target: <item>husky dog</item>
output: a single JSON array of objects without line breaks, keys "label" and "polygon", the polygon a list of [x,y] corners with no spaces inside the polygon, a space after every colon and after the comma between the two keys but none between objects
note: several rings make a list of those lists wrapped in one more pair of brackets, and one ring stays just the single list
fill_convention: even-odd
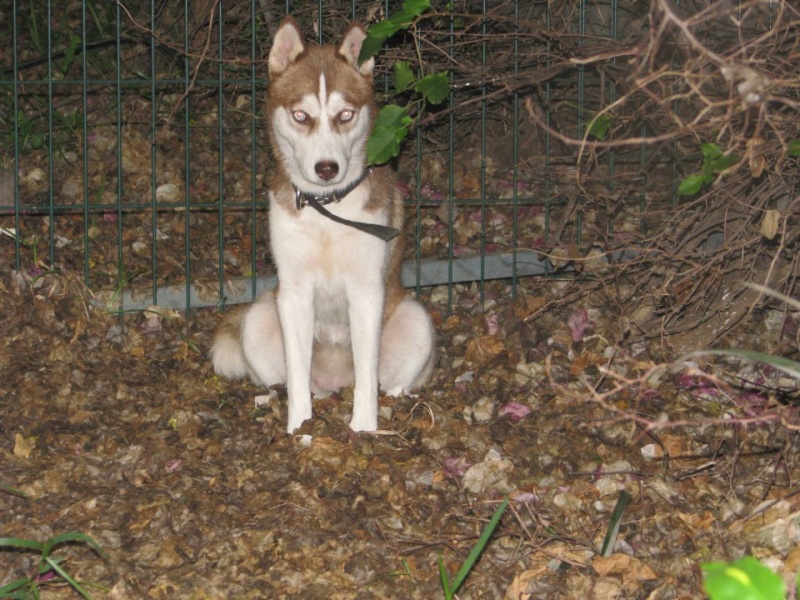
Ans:
[{"label": "husky dog", "polygon": [[354,384],[354,402],[350,428],[355,431],[377,430],[379,388],[389,395],[399,395],[427,383],[434,362],[434,332],[427,310],[406,295],[400,279],[403,250],[401,237],[393,237],[402,229],[403,201],[395,173],[388,167],[366,168],[366,146],[377,113],[373,88],[373,58],[357,63],[366,32],[360,24],[353,22],[345,32],[340,46],[307,44],[295,19],[287,17],[275,34],[268,61],[270,80],[266,104],[270,144],[277,163],[270,184],[270,241],[279,284],[275,291],[266,293],[253,304],[228,314],[215,334],[211,355],[216,373],[229,378],[249,377],[263,386],[287,384],[289,434],[312,416],[311,394],[320,397]]}]

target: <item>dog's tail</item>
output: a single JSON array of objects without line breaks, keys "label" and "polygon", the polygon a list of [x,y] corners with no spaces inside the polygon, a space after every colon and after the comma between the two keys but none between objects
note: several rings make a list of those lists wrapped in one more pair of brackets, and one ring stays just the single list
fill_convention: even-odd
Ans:
[{"label": "dog's tail", "polygon": [[214,369],[217,375],[233,379],[243,378],[249,374],[249,369],[242,345],[242,323],[248,307],[244,306],[236,309],[226,315],[216,330],[210,353]]}]

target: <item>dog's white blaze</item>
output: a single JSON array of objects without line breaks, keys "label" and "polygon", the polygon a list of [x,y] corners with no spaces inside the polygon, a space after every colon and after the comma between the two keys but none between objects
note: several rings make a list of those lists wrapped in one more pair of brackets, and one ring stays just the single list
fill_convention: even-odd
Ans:
[{"label": "dog's white blaze", "polygon": [[349,157],[345,155],[342,136],[334,131],[331,124],[336,115],[330,111],[325,74],[320,73],[318,102],[320,110],[316,134],[317,140],[313,169],[317,163],[322,161],[336,163],[338,170],[338,175],[326,182],[320,179],[314,171],[314,175],[318,183],[337,184],[346,177]]},{"label": "dog's white blaze", "polygon": [[326,113],[327,95],[326,82],[325,78],[324,73],[320,73],[319,92],[319,102],[321,113]]}]

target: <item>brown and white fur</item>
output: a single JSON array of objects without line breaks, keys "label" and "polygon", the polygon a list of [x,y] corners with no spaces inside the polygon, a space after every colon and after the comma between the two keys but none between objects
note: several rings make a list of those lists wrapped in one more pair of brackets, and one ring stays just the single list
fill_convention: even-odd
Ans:
[{"label": "brown and white fur", "polygon": [[[320,398],[347,386],[355,385],[351,428],[355,431],[376,431],[379,387],[389,395],[398,395],[423,385],[431,374],[434,352],[434,333],[428,313],[419,303],[407,297],[401,284],[402,237],[387,242],[344,224],[333,222],[310,207],[296,208],[295,189],[318,195],[345,188],[361,176],[366,166],[365,149],[377,111],[373,95],[373,59],[356,64],[366,32],[357,22],[349,26],[339,47],[307,45],[296,21],[289,16],[277,30],[269,57],[270,83],[267,98],[269,137],[277,163],[270,187],[270,221],[271,248],[280,287],[263,295],[253,304],[228,314],[216,333],[211,352],[215,372],[230,379],[248,376],[257,383],[267,386],[286,383],[288,394],[288,432],[292,432],[312,416],[311,393]],[[339,202],[327,206],[331,212],[343,218],[402,229],[403,202],[393,170],[379,166]]]}]

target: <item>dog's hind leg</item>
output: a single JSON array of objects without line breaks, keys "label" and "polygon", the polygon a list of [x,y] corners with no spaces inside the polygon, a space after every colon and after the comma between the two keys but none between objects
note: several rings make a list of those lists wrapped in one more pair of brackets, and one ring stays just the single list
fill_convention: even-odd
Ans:
[{"label": "dog's hind leg", "polygon": [[242,353],[246,359],[251,377],[255,382],[268,387],[286,382],[286,371],[282,333],[275,300],[273,293],[268,292],[248,308],[241,321],[241,341]]},{"label": "dog's hind leg", "polygon": [[379,369],[379,380],[381,389],[391,396],[398,396],[411,391],[425,384],[429,378],[434,364],[434,331],[429,315],[422,305],[407,297],[398,304],[384,325],[382,332]]},{"label": "dog's hind leg", "polygon": [[227,313],[217,328],[215,332],[210,354],[215,373],[221,376],[232,379],[242,378],[251,373],[244,355],[241,342],[242,324],[247,311],[251,307],[247,307],[239,307]]}]

